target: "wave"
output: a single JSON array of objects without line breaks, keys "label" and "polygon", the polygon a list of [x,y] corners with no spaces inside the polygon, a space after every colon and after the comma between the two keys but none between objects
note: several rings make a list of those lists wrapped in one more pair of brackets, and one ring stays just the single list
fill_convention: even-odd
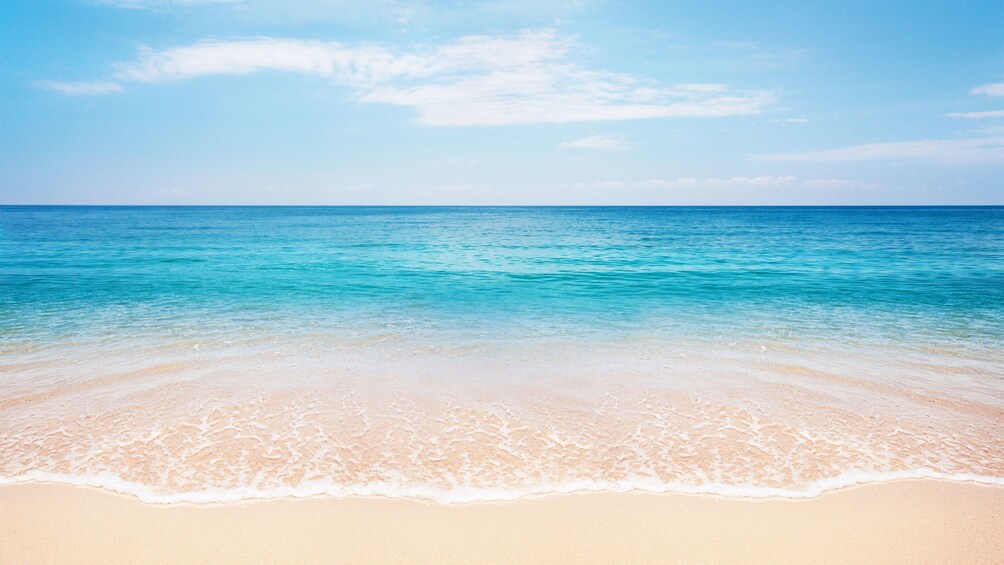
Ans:
[{"label": "wave", "polygon": [[753,499],[779,498],[794,499],[815,498],[827,492],[860,485],[905,480],[929,479],[973,483],[1004,487],[1004,477],[964,473],[946,473],[924,468],[905,471],[873,472],[848,472],[829,478],[818,480],[797,488],[784,488],[750,485],[717,483],[699,484],[667,483],[647,478],[640,478],[615,482],[584,480],[553,484],[543,484],[523,489],[464,487],[446,489],[417,485],[407,486],[385,483],[349,486],[313,481],[293,486],[264,489],[245,487],[162,493],[147,485],[124,480],[112,474],[75,475],[32,471],[13,477],[0,477],[0,486],[24,483],[50,483],[97,488],[133,497],[147,504],[215,504],[287,498],[305,498],[325,496],[335,498],[375,498],[420,500],[441,504],[461,504],[505,502],[551,495],[583,493],[632,493],[706,495]]}]

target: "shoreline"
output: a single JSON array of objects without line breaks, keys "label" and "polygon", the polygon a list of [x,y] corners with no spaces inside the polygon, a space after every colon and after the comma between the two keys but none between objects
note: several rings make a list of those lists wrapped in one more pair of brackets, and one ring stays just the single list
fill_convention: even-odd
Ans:
[{"label": "shoreline", "polygon": [[467,496],[434,490],[419,495],[415,488],[393,493],[382,485],[353,490],[317,484],[306,487],[294,487],[265,490],[233,489],[167,494],[150,493],[146,485],[124,481],[116,477],[112,478],[30,472],[22,477],[0,479],[0,489],[20,485],[48,485],[92,489],[135,500],[145,505],[160,506],[189,505],[196,507],[234,505],[282,500],[330,499],[335,500],[400,500],[446,506],[511,503],[567,496],[604,494],[668,496],[679,495],[754,501],[812,500],[828,494],[866,486],[915,481],[931,481],[1004,488],[1004,477],[961,473],[951,474],[922,469],[919,470],[872,473],[852,472],[812,482],[800,489],[792,489],[738,485],[709,485],[663,484],[657,487],[645,486],[638,483],[580,483],[564,485],[552,485],[552,489],[522,492],[507,490],[461,489]]},{"label": "shoreline", "polygon": [[906,479],[841,488],[807,499],[775,498],[753,499],[717,495],[630,493],[581,493],[547,495],[511,501],[441,504],[423,500],[370,497],[281,498],[224,503],[148,504],[129,496],[97,488],[34,482],[0,485],[0,563],[166,562],[197,563],[240,561],[287,563],[310,561],[427,562],[673,562],[678,561],[813,562],[990,562],[1004,560],[1004,548],[999,533],[1004,525],[1004,487],[933,479]]}]

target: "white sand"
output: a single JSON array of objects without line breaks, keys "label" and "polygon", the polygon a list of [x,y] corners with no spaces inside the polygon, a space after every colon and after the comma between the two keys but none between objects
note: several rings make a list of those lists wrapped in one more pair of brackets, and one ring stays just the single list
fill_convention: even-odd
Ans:
[{"label": "white sand", "polygon": [[303,500],[284,499],[221,505],[146,505],[134,499],[96,489],[47,484],[0,486],[0,563],[307,563],[311,562],[546,563],[713,562],[1004,563],[1004,488],[962,483],[922,480],[854,487],[808,500],[747,500],[691,495],[599,494],[560,495],[508,503],[445,506],[409,500],[315,498]]}]

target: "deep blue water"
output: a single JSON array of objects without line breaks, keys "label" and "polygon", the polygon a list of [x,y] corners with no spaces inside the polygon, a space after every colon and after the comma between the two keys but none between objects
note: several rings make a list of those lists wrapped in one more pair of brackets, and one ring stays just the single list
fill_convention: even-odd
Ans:
[{"label": "deep blue water", "polygon": [[894,341],[907,344],[999,349],[1004,343],[1004,208],[936,207],[931,208],[369,207],[0,207],[0,337],[17,343],[122,333],[266,331],[295,332],[304,329],[365,336],[391,327],[419,338],[436,340],[607,339],[641,335],[738,339],[750,337]]}]

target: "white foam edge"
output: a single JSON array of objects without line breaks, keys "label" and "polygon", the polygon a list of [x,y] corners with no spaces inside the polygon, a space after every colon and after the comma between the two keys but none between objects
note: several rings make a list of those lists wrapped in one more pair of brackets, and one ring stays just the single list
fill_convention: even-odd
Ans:
[{"label": "white foam edge", "polygon": [[0,477],[0,486],[31,482],[93,487],[135,497],[142,502],[152,504],[213,504],[282,498],[305,498],[323,496],[338,498],[352,497],[423,500],[443,504],[457,504],[487,502],[502,502],[558,494],[589,493],[611,493],[694,494],[753,499],[778,498],[804,499],[817,497],[826,492],[864,484],[879,483],[908,479],[930,479],[1004,486],[1004,478],[967,473],[945,473],[926,468],[907,471],[877,472],[847,472],[835,477],[819,480],[800,488],[783,488],[749,485],[664,483],[654,479],[642,478],[614,482],[584,480],[553,484],[542,484],[532,488],[518,489],[461,487],[447,489],[418,486],[404,486],[381,483],[348,486],[318,482],[308,482],[295,486],[263,489],[244,487],[169,493],[161,493],[149,485],[124,480],[112,474],[73,475],[32,471],[13,477]]}]

